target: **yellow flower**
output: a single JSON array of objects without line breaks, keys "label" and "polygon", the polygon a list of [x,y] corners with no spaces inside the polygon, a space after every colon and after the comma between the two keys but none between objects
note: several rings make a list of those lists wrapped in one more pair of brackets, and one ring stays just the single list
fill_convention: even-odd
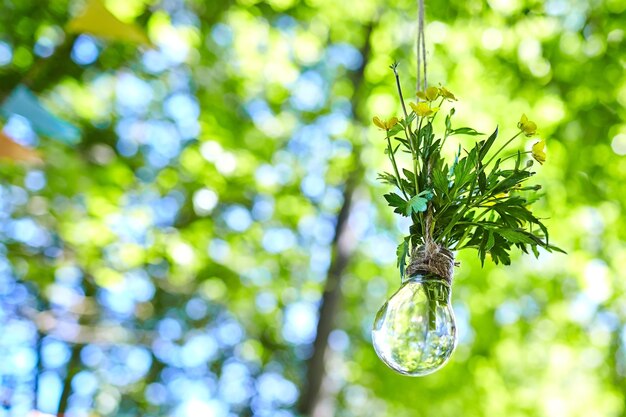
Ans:
[{"label": "yellow flower", "polygon": [[439,97],[440,93],[440,92],[439,88],[435,87],[429,87],[428,89],[427,87],[425,94],[427,98],[429,101],[433,101]]},{"label": "yellow flower", "polygon": [[528,137],[535,135],[537,130],[537,126],[535,122],[529,120],[527,116],[524,113],[521,117],[520,121],[518,123],[518,128]]},{"label": "yellow flower", "polygon": [[505,198],[509,196],[509,193],[504,192],[502,193],[496,194],[492,199],[484,203],[484,206],[493,206],[498,202],[497,200]]},{"label": "yellow flower", "polygon": [[453,93],[444,87],[440,87],[440,95],[446,99],[452,101],[454,100],[455,101],[457,100]]},{"label": "yellow flower", "polygon": [[437,107],[431,108],[427,103],[421,102],[416,104],[411,102],[409,105],[418,116],[423,117],[430,116],[437,112],[440,109]]},{"label": "yellow flower", "polygon": [[543,164],[546,160],[546,154],[544,150],[545,148],[545,142],[546,141],[542,140],[537,142],[532,146],[532,150],[531,153],[534,159],[541,164]]},{"label": "yellow flower", "polygon": [[419,98],[426,101],[433,101],[437,99],[440,95],[440,89],[436,87],[428,87],[425,92],[421,91],[418,91],[416,95]]},{"label": "yellow flower", "polygon": [[385,130],[389,130],[398,123],[398,119],[397,117],[393,117],[387,120],[382,120],[378,117],[376,115],[373,119],[373,123],[378,127],[381,129]]}]

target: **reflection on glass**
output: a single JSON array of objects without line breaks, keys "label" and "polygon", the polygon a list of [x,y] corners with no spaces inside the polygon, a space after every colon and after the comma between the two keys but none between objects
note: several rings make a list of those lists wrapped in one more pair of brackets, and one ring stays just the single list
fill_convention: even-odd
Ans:
[{"label": "reflection on glass", "polygon": [[454,315],[450,302],[450,284],[435,275],[415,275],[406,280],[399,289],[381,308],[377,314],[372,333],[373,344],[377,354],[389,367],[402,374],[412,376],[423,376],[434,372],[445,364],[455,348],[457,339]]}]

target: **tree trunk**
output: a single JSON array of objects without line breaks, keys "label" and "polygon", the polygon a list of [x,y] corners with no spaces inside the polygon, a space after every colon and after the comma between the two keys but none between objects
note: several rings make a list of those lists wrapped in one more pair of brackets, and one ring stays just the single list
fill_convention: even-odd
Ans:
[{"label": "tree trunk", "polygon": [[[343,195],[343,204],[338,215],[335,230],[335,234],[332,244],[332,259],[327,274],[325,288],[319,310],[319,317],[313,353],[307,364],[307,374],[299,405],[299,413],[308,416],[312,415],[320,399],[320,392],[325,373],[325,354],[327,347],[329,335],[333,328],[336,314],[342,297],[341,290],[341,282],[344,271],[350,261],[352,253],[352,247],[348,243],[346,238],[348,230],[347,221],[349,217],[355,189],[361,180],[364,169],[356,146],[354,153],[354,164],[353,169],[347,180]],[[364,78],[364,71],[370,56],[370,46],[373,24],[370,24],[366,29],[366,34],[364,44],[360,51],[363,58],[362,66],[353,73],[352,80],[354,95],[352,99],[353,118],[358,119],[357,111]]]},{"label": "tree trunk", "polygon": [[64,417],[67,410],[69,397],[72,391],[71,383],[74,376],[80,371],[80,355],[83,345],[77,344],[73,346],[71,356],[68,362],[66,374],[61,394],[57,411],[57,417]]}]

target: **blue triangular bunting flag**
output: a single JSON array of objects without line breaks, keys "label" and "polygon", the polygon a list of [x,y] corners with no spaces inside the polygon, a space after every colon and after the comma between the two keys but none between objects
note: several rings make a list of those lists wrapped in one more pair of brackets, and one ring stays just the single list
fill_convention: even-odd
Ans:
[{"label": "blue triangular bunting flag", "polygon": [[34,131],[41,135],[46,136],[70,144],[74,144],[80,142],[80,132],[77,127],[57,117],[51,113],[43,106],[35,95],[25,85],[19,85],[13,91],[1,107],[2,113],[8,116],[15,114],[19,115],[27,119],[30,123]]}]

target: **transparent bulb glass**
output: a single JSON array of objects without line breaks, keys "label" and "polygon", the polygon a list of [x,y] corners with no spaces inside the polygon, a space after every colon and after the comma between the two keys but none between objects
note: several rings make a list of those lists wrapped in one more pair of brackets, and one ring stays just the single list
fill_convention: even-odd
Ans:
[{"label": "transparent bulb glass", "polygon": [[376,316],[372,332],[373,345],[378,356],[392,369],[402,374],[410,376],[423,376],[434,372],[442,367],[450,357],[457,343],[455,318],[450,302],[451,288],[446,281],[435,275],[415,275],[406,280],[395,294],[381,307]]}]

